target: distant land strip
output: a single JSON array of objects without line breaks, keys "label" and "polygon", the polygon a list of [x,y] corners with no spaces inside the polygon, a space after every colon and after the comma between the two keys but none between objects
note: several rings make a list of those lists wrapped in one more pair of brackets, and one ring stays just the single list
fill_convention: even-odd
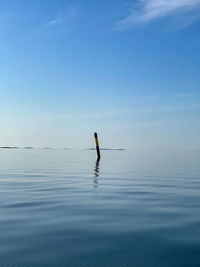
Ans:
[{"label": "distant land strip", "polygon": [[[25,147],[9,146],[0,146],[0,149],[34,149],[34,147],[29,146]],[[120,151],[124,151],[127,149],[121,148],[102,148],[99,150],[109,150]],[[47,150],[54,149],[50,147],[43,147],[38,149],[43,149]],[[96,150],[96,148],[86,148],[83,150]],[[56,148],[59,149],[69,150],[72,148]]]},{"label": "distant land strip", "polygon": [[[127,149],[121,148],[100,148],[100,150],[115,150],[120,151],[124,151]],[[96,150],[96,148],[86,148],[86,150]]]},{"label": "distant land strip", "polygon": [[6,146],[2,146],[4,147],[0,147],[2,149],[16,149],[20,147],[16,147]]}]

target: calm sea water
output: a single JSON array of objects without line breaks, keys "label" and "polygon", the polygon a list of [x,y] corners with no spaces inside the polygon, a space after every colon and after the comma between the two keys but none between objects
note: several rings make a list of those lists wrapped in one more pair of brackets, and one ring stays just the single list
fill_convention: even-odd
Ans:
[{"label": "calm sea water", "polygon": [[66,267],[70,266],[113,267],[178,267],[184,267],[200,266],[200,152],[155,152],[103,151],[101,162],[96,162],[95,151],[42,150],[38,149],[32,150],[2,150],[0,152],[0,267]]}]

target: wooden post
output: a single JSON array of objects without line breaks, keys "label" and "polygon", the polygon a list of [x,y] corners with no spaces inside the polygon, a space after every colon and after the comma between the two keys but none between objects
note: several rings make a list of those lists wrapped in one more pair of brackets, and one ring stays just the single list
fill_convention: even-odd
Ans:
[{"label": "wooden post", "polygon": [[98,138],[97,134],[95,131],[94,135],[96,147],[97,154],[97,158],[99,161],[101,157],[100,152]]}]

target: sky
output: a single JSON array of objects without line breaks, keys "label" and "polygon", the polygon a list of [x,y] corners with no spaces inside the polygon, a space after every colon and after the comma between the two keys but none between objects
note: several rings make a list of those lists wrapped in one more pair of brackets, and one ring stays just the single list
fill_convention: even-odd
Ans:
[{"label": "sky", "polygon": [[0,146],[17,146],[86,148],[94,146],[93,132],[98,131],[101,147],[136,149],[177,149],[200,150],[200,49],[200,0],[50,0],[1,0],[0,5],[0,122],[1,126],[0,139]]}]

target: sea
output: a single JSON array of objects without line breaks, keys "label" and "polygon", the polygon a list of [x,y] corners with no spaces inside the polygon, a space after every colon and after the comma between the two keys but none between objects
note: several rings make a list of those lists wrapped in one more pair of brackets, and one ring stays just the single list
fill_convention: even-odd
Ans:
[{"label": "sea", "polygon": [[138,151],[133,150],[119,151],[109,150],[101,151],[102,156],[100,161],[96,161],[96,152],[91,150],[43,149],[0,149],[0,267],[121,267],[200,267],[200,151]]}]

